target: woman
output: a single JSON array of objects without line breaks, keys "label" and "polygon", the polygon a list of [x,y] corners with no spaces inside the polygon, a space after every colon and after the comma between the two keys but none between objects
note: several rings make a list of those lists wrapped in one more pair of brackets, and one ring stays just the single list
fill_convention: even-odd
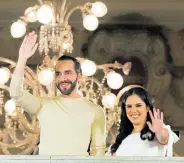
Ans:
[{"label": "woman", "polygon": [[119,133],[114,144],[110,146],[108,153],[114,156],[172,156],[172,147],[174,142],[178,141],[178,137],[171,130],[169,126],[165,126],[163,122],[163,113],[153,107],[152,99],[146,90],[142,87],[135,85],[129,87],[125,92],[122,97],[122,111],[120,127]]}]

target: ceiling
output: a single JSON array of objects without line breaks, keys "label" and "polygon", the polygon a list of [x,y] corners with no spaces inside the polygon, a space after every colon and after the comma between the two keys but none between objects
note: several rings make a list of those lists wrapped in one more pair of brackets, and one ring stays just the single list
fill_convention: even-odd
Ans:
[{"label": "ceiling", "polygon": [[[100,24],[136,24],[134,23],[143,24],[149,24],[147,25],[157,24],[166,26],[171,29],[176,31],[180,31],[184,26],[184,0],[101,0],[107,5],[108,11],[106,16],[100,19]],[[21,16],[22,16],[26,8],[38,4],[38,0],[0,0],[0,56],[4,57],[8,57],[8,58],[16,61],[19,47],[22,39],[13,39],[10,34],[10,28],[11,24],[15,21]],[[81,13],[76,11],[71,17],[70,23],[75,29],[77,40],[80,39],[81,41],[85,39],[85,31],[82,25],[82,20]],[[71,4],[71,7],[80,4],[84,4],[88,0],[70,0]],[[37,23],[37,24],[28,25],[29,28],[37,28],[41,25]],[[77,53],[76,54],[80,53],[80,45],[75,45]],[[34,63],[37,61],[34,56],[31,62]]]}]

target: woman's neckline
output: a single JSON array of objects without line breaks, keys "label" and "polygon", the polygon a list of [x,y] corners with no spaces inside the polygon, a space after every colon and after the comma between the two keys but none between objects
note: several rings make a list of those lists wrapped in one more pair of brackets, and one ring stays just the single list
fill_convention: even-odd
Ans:
[{"label": "woman's neckline", "polygon": [[141,133],[139,132],[133,132],[135,133],[131,133],[130,135],[139,134]]}]

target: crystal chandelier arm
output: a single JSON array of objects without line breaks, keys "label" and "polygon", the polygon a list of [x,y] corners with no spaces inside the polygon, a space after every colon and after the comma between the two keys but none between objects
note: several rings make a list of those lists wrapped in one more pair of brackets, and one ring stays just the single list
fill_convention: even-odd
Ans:
[{"label": "crystal chandelier arm", "polygon": [[37,123],[33,124],[29,123],[26,118],[25,118],[23,113],[22,113],[18,110],[17,109],[17,113],[18,115],[19,121],[21,124],[21,126],[22,124],[25,130],[26,128],[26,131],[32,133],[30,134],[34,134],[39,135],[40,130],[37,126]]},{"label": "crystal chandelier arm", "polygon": [[98,65],[97,68],[100,69],[105,70],[109,68],[118,68],[118,69],[122,67],[123,66],[119,63],[112,63],[108,64]]},{"label": "crystal chandelier arm", "polygon": [[37,1],[41,4],[39,5],[42,5],[44,4],[43,0],[39,0]]},{"label": "crystal chandelier arm", "polygon": [[[15,62],[11,60],[6,58],[0,57],[0,62],[4,62],[10,64],[12,69],[13,68],[17,65],[16,64]],[[27,66],[25,67],[25,71],[26,69],[25,74],[29,74],[28,73],[34,78],[36,78],[37,77],[35,73],[32,69]]]},{"label": "crystal chandelier arm", "polygon": [[40,8],[42,4],[38,5],[33,6],[35,7],[30,7],[27,9],[26,10],[23,17],[22,15],[20,18],[21,22],[22,21],[26,23],[26,24],[30,23],[29,18],[29,14],[34,13],[36,13],[39,8]]},{"label": "crystal chandelier arm", "polygon": [[32,136],[28,136],[30,137],[27,137],[27,139],[23,140],[20,142],[12,144],[8,144],[1,142],[0,143],[1,148],[17,148],[21,147],[25,145],[29,142],[32,142],[33,141],[33,137]]},{"label": "crystal chandelier arm", "polygon": [[[35,88],[35,85],[36,83],[37,85],[36,79],[37,81],[37,77],[36,73],[29,67],[27,65],[25,68],[25,74],[24,72],[25,76],[25,84],[31,87],[32,88]],[[16,65],[16,63],[15,62],[11,60],[6,58],[0,57],[0,62],[4,62],[10,64],[10,69],[13,69]],[[38,87],[36,87],[37,88],[36,90],[34,89],[35,91],[39,90],[38,94],[41,94],[45,96],[46,92],[45,91],[41,85],[38,85]],[[4,87],[6,86],[2,85],[0,87],[4,89],[6,88]]]},{"label": "crystal chandelier arm", "polygon": [[20,21],[26,24],[28,24],[29,23],[26,16],[21,16],[18,21]]},{"label": "crystal chandelier arm", "polygon": [[101,69],[105,72],[106,72],[110,69],[108,68],[121,69],[122,69],[125,74],[128,75],[130,71],[132,63],[131,62],[127,62],[123,65],[117,62],[113,63],[100,65],[97,65],[97,68],[100,69]]},{"label": "crystal chandelier arm", "polygon": [[[64,22],[64,19],[70,5],[70,2],[65,8],[63,12],[64,13],[60,13],[60,18],[59,22],[62,23]],[[62,16],[62,14],[63,14],[63,15]]]},{"label": "crystal chandelier arm", "polygon": [[26,149],[20,152],[16,154],[18,155],[29,155],[33,152],[36,147],[36,145],[31,142],[30,141],[27,145],[27,148],[24,148]]},{"label": "crystal chandelier arm", "polygon": [[67,14],[64,20],[64,23],[67,24],[68,24],[68,21],[71,15],[74,11],[79,10],[80,10],[82,13],[84,8],[83,5],[79,5],[75,7],[70,10]]}]

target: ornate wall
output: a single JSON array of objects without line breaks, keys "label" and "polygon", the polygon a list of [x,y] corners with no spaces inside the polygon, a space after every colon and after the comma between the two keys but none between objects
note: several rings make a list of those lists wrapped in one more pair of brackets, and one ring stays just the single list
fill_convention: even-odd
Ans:
[{"label": "ornate wall", "polygon": [[[107,29],[106,30],[102,29],[98,31],[93,35],[89,39],[87,51],[85,55],[98,63],[113,62],[111,61],[117,60],[120,62],[129,61],[133,61],[132,70],[129,76],[125,76],[124,79],[125,81],[124,86],[130,84],[139,84],[145,86],[149,92],[154,98],[155,102],[155,106],[159,108],[164,112],[165,118],[165,123],[172,126],[173,130],[177,131],[181,131],[180,134],[181,139],[180,143],[176,144],[176,152],[179,154],[184,156],[184,151],[181,147],[181,142],[184,146],[183,140],[184,118],[183,120],[184,110],[184,89],[182,89],[184,82],[184,62],[182,62],[181,59],[184,61],[184,55],[180,57],[182,48],[177,50],[173,43],[177,44],[177,42],[174,42],[173,37],[176,41],[177,34],[171,31],[167,31],[163,29],[157,28],[152,27],[155,29],[143,29],[139,30],[131,29],[128,30],[124,28]],[[159,33],[161,29],[164,34]],[[181,46],[181,41],[179,38],[180,42],[178,42]]]}]

